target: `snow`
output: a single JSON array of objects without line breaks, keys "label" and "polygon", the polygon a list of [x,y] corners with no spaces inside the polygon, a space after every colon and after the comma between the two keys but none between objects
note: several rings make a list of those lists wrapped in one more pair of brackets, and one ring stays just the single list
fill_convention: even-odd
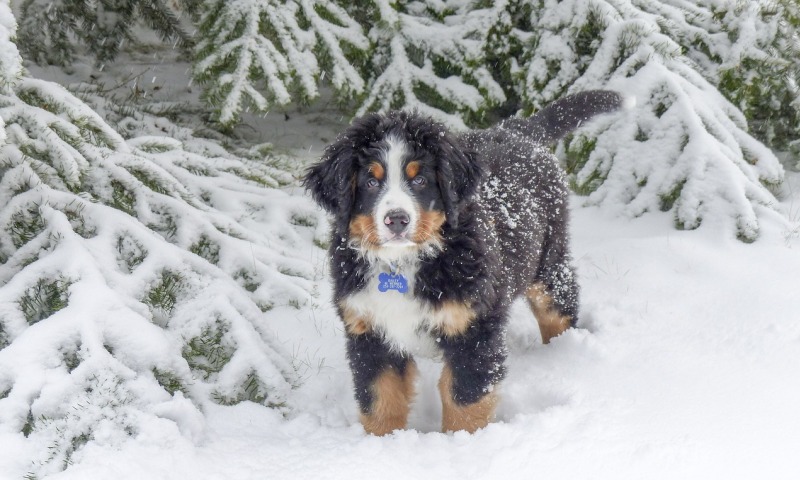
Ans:
[{"label": "snow", "polygon": [[[800,312],[796,281],[800,263],[800,173],[787,170],[780,203],[758,209],[760,235],[751,245],[739,241],[726,221],[730,207],[721,201],[706,201],[704,223],[694,231],[675,231],[673,212],[661,213],[654,204],[633,213],[572,198],[573,251],[582,290],[580,326],[542,346],[535,321],[525,305],[516,303],[511,317],[508,379],[501,384],[497,421],[473,435],[438,433],[441,410],[436,386],[441,364],[419,358],[420,376],[408,430],[377,439],[361,429],[344,350],[343,328],[333,309],[321,225],[299,228],[290,219],[321,217],[297,186],[266,189],[233,177],[243,160],[225,157],[219,144],[195,137],[164,119],[133,117],[120,122],[136,138],[125,140],[108,128],[118,152],[101,161],[109,172],[97,179],[123,178],[139,186],[123,169],[136,167],[161,180],[168,194],[138,193],[149,208],[139,214],[156,222],[164,204],[183,219],[170,244],[119,212],[43,185],[23,195],[5,195],[38,175],[49,181],[44,170],[4,170],[1,203],[49,200],[40,210],[48,230],[62,236],[56,247],[47,234],[37,236],[0,267],[0,313],[15,343],[0,358],[0,478],[21,478],[50,460],[46,455],[69,450],[72,438],[91,433],[92,439],[70,457],[70,466],[37,469],[46,479],[206,479],[495,478],[524,479],[795,478],[800,468],[800,383]],[[268,140],[300,159],[313,158],[345,121],[329,111],[289,111],[291,120],[282,115],[246,116],[250,139]],[[179,361],[183,344],[213,322],[214,311],[234,319],[227,341],[237,343],[239,353],[214,377],[171,393],[158,386],[153,369],[169,370],[181,381],[197,374]],[[70,288],[70,306],[31,327],[17,314],[15,295],[43,275],[82,277]],[[19,104],[4,105],[0,122],[0,143],[46,129],[24,123],[60,124],[69,133],[68,115],[88,117],[98,126],[106,125],[77,99],[62,116],[27,109]],[[247,401],[229,407],[199,400],[215,389],[232,392],[251,368],[285,386],[279,393],[288,407],[273,409]],[[189,281],[193,297],[178,305],[166,327],[140,300],[161,269],[179,269]],[[222,243],[219,266],[185,257],[187,247],[204,232]],[[38,140],[64,149],[58,168],[73,182],[92,151],[73,151],[51,135]],[[165,99],[188,83],[162,65],[140,87],[149,93],[157,75]],[[232,271],[257,264],[262,286],[246,296],[229,281]],[[94,237],[81,239],[66,211],[77,200]],[[144,248],[152,255],[135,272],[118,259],[116,235],[125,231],[119,254],[135,257]],[[19,431],[31,404],[34,415],[55,414],[27,438]],[[60,87],[25,78],[26,88],[71,100]],[[5,44],[3,25],[13,32],[13,18],[0,0],[0,43]],[[276,186],[286,184],[289,176],[265,167],[257,171]],[[282,300],[264,314],[253,302],[274,296]],[[296,372],[297,387],[289,387],[276,365]],[[83,362],[70,372],[64,356],[72,349]],[[210,206],[194,210],[187,198],[201,198],[206,191]],[[743,141],[720,134],[717,144],[732,148]],[[640,103],[621,116],[643,110],[648,94],[631,96]],[[774,162],[752,168],[762,176],[777,171]],[[21,263],[40,250],[50,255],[23,268]],[[704,92],[690,90],[682,102],[696,101]],[[657,176],[667,171],[646,172],[632,162],[630,171]],[[215,174],[207,177],[191,174],[202,166]],[[275,268],[303,275],[273,275]],[[659,133],[656,118],[642,117]],[[12,63],[17,62],[16,52],[6,50]],[[742,179],[727,182],[745,189]]]},{"label": "snow", "polygon": [[[319,295],[313,304],[299,311],[284,307],[267,313],[268,323],[302,370],[305,382],[291,394],[292,413],[285,419],[279,412],[248,402],[230,407],[207,405],[202,417],[178,418],[171,406],[156,407],[162,418],[149,419],[138,435],[113,448],[88,443],[76,464],[48,479],[119,478],[253,478],[422,478],[634,478],[792,478],[800,468],[800,417],[795,410],[800,401],[798,352],[800,348],[800,327],[795,279],[800,268],[800,238],[776,222],[764,222],[762,237],[752,245],[739,242],[723,229],[706,227],[688,233],[673,230],[670,214],[653,214],[631,221],[595,207],[573,207],[572,231],[576,263],[582,287],[582,316],[579,326],[544,346],[539,341],[535,322],[523,304],[514,305],[510,335],[509,376],[502,386],[497,422],[473,435],[438,433],[440,409],[435,386],[440,364],[420,358],[421,379],[408,430],[382,438],[365,435],[359,424],[344,352],[342,328],[330,305],[327,278],[319,276]],[[0,451],[19,454],[0,456],[0,470],[15,479],[25,472],[21,434],[0,433]],[[793,173],[788,207],[800,203],[800,175]],[[318,272],[325,272],[325,254],[309,244]]]}]

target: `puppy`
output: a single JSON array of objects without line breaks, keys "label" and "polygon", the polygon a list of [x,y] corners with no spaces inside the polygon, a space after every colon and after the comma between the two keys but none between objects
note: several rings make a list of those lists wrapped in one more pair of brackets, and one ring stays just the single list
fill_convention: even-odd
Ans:
[{"label": "puppy", "polygon": [[363,426],[368,433],[383,435],[406,426],[416,375],[414,355],[440,357],[444,364],[439,385],[443,410],[442,431],[475,431],[491,421],[498,399],[496,387],[505,375],[505,331],[510,305],[515,298],[525,295],[539,324],[544,344],[576,323],[578,312],[578,287],[570,258],[568,231],[568,192],[563,173],[547,147],[593,116],[620,109],[624,98],[614,91],[587,91],[558,100],[528,119],[511,118],[490,129],[455,134],[428,118],[402,110],[359,117],[326,149],[320,161],[309,168],[303,182],[316,201],[333,216],[330,245],[330,271],[334,284],[334,301],[346,330],[347,352]]}]

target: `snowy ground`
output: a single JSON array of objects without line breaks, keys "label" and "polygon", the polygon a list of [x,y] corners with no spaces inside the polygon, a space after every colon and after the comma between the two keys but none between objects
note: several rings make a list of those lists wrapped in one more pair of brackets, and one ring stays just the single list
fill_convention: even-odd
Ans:
[{"label": "snowy ground", "polygon": [[[800,271],[800,240],[766,221],[763,238],[750,246],[708,228],[693,232],[674,231],[668,214],[654,214],[632,221],[610,217],[593,208],[573,208],[574,251],[583,289],[581,326],[542,346],[532,316],[521,304],[516,307],[512,320],[510,367],[496,423],[473,435],[437,433],[440,409],[435,387],[439,365],[424,360],[410,429],[381,439],[365,435],[358,423],[344,352],[342,331],[329,304],[328,279],[321,275],[319,296],[313,309],[272,311],[269,320],[299,364],[304,365],[306,382],[294,395],[295,412],[288,418],[255,404],[210,408],[202,437],[195,443],[181,435],[173,423],[162,420],[120,449],[111,451],[89,445],[77,459],[78,463],[52,479],[114,478],[119,479],[236,479],[453,478],[632,478],[796,478],[800,471],[800,383],[800,304],[797,278]],[[800,175],[789,176],[795,194],[784,205],[796,215],[800,210]],[[14,464],[14,450],[7,450],[0,472],[22,472],[25,466]],[[323,273],[325,254],[308,244],[307,248]]]},{"label": "snowy ground", "polygon": [[[116,450],[90,444],[75,457],[76,464],[51,479],[358,479],[362,478],[433,479],[497,478],[512,479],[652,478],[796,479],[800,473],[800,291],[800,233],[764,217],[762,237],[752,245],[743,244],[710,224],[692,232],[675,231],[669,214],[649,214],[634,220],[613,217],[595,208],[573,207],[573,251],[582,286],[581,326],[542,346],[532,314],[520,303],[513,311],[509,376],[503,384],[497,422],[473,435],[438,433],[440,409],[436,384],[440,365],[422,359],[418,394],[408,430],[382,438],[366,436],[360,426],[344,354],[342,330],[331,306],[324,252],[309,242],[296,246],[317,264],[319,284],[313,307],[302,310],[275,309],[265,318],[303,371],[305,383],[293,393],[293,413],[287,418],[263,406],[247,403],[232,407],[210,406],[196,438],[182,435],[175,422],[154,419],[136,438]],[[267,118],[254,132],[282,148],[306,151],[311,158],[341,121],[315,113],[284,119],[281,113]],[[7,437],[0,439],[0,478],[19,478],[27,472],[25,447]],[[800,227],[800,173],[789,173],[783,207]]]}]

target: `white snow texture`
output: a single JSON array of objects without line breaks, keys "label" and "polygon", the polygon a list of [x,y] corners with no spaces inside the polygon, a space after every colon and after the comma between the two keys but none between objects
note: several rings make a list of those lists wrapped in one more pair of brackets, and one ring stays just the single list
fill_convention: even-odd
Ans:
[{"label": "white snow texture", "polygon": [[[136,114],[114,125],[137,135],[126,139],[97,112],[58,83],[30,78],[12,41],[16,24],[7,0],[0,0],[0,478],[94,479],[466,479],[795,479],[800,471],[800,304],[796,280],[800,267],[800,173],[784,170],[774,154],[748,134],[744,115],[714,88],[717,66],[701,51],[686,51],[664,31],[695,31],[729,67],[770,32],[754,28],[752,5],[742,7],[737,42],[711,30],[708,9],[730,7],[728,1],[542,0],[544,16],[531,19],[533,32],[511,31],[512,38],[537,44],[511,72],[525,79],[527,102],[540,107],[568,91],[609,86],[630,95],[627,110],[589,123],[560,149],[575,186],[589,196],[571,198],[573,255],[582,292],[579,325],[543,346],[529,309],[516,303],[510,319],[508,377],[502,384],[496,421],[474,434],[440,432],[439,363],[423,358],[408,430],[380,437],[366,435],[360,424],[345,352],[344,331],[332,303],[326,251],[326,218],[297,187],[295,175],[268,165],[274,154],[251,148],[247,159],[162,118]],[[477,110],[506,97],[481,62],[480,44],[491,26],[508,24],[505,0],[471,11],[467,0],[409,2],[401,13],[387,0],[374,0],[382,21],[367,32],[329,0],[223,1],[218,18],[205,18],[215,33],[208,55],[194,66],[198,75],[224,63],[224,54],[239,55],[239,68],[222,75],[210,94],[224,98],[221,120],[236,118],[250,101],[258,108],[288,102],[293,87],[314,98],[323,71],[335,87],[365,94],[362,111],[409,106],[462,129],[462,118],[420,102],[415,87],[421,84],[449,98],[459,112]],[[311,110],[290,112],[306,119],[300,131],[283,131],[294,161],[317,154],[322,133],[342,127]],[[359,50],[386,39],[382,68],[363,80],[343,56],[342,41]],[[407,61],[414,49],[429,50],[447,61],[479,65],[458,78],[436,76],[431,58],[421,67]],[[608,22],[588,58],[575,54],[574,35],[596,13]],[[258,29],[263,14],[279,32],[280,46]],[[257,90],[249,69],[257,66],[269,80],[267,92]],[[255,129],[283,115],[257,118],[243,114]],[[422,13],[424,7],[448,14],[441,23]],[[324,48],[331,65],[321,66],[315,48]],[[300,11],[312,28],[298,28]]]}]

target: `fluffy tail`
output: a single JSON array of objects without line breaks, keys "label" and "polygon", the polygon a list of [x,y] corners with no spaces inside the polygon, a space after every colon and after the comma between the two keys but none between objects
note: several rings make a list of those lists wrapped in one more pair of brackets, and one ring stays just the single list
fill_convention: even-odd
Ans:
[{"label": "fluffy tail", "polygon": [[626,97],[614,91],[606,90],[590,90],[575,94],[556,100],[529,118],[520,118],[516,117],[507,119],[500,124],[500,128],[515,130],[532,137],[542,144],[551,144],[557,141],[581,125],[581,123],[597,115],[631,107],[635,99]]}]

